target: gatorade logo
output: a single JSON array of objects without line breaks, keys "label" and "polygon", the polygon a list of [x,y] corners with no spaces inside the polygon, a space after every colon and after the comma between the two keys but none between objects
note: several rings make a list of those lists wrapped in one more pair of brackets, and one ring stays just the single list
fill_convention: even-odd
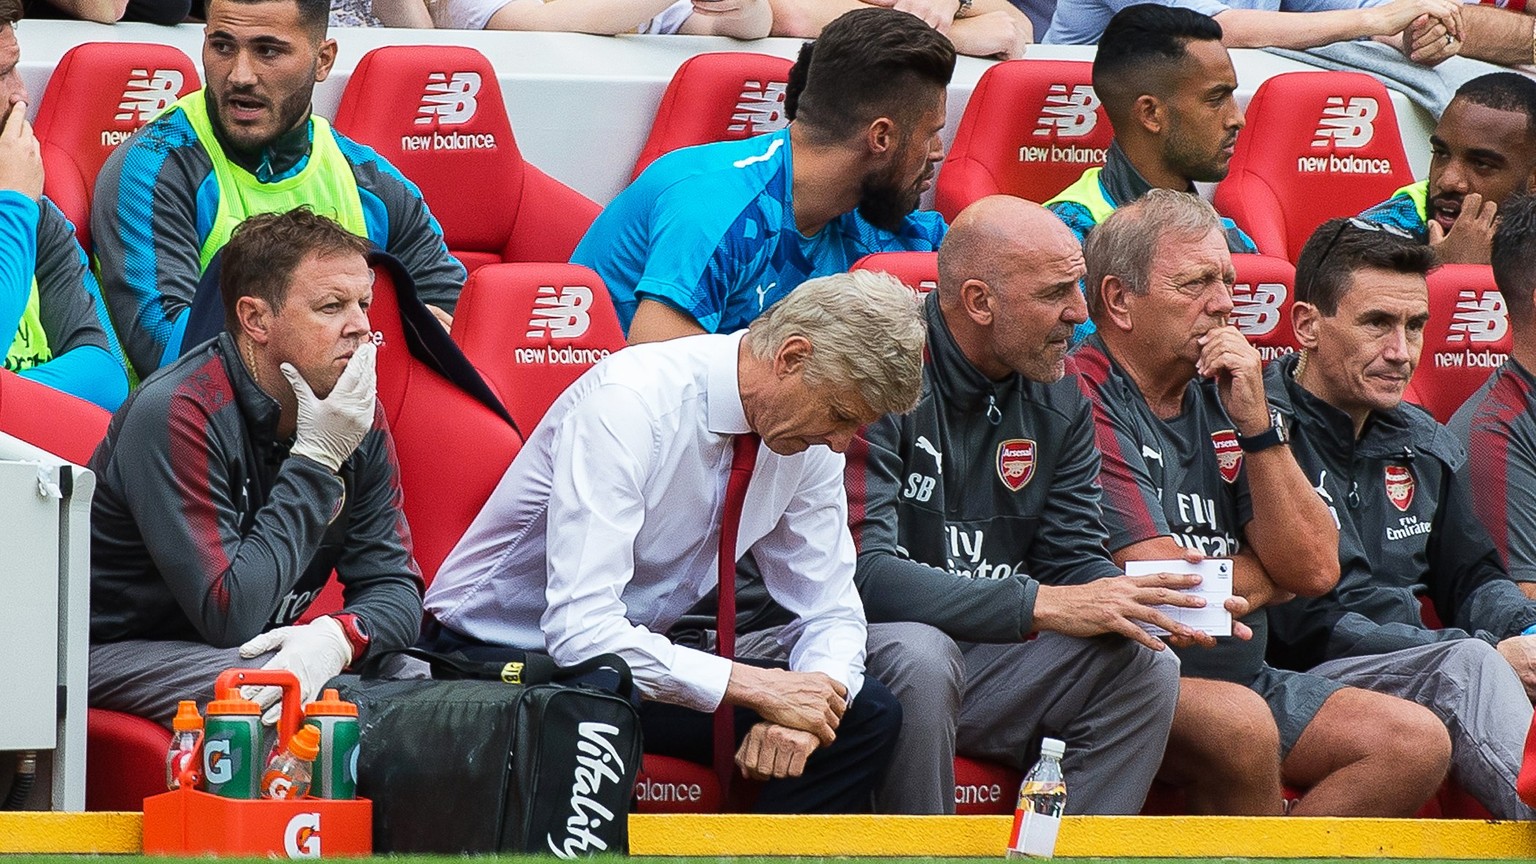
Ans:
[{"label": "gatorade logo", "polygon": [[728,128],[727,132],[751,136],[779,130],[789,125],[784,113],[786,82],[745,80]]},{"label": "gatorade logo", "polygon": [[231,742],[227,739],[215,739],[206,741],[203,748],[204,754],[204,772],[207,783],[217,785],[229,782],[233,779],[236,762],[230,750]]},{"label": "gatorade logo", "polygon": [[415,121],[415,126],[432,125],[435,121],[438,126],[462,125],[473,118],[477,109],[477,96],[482,84],[482,77],[477,71],[454,72],[450,78],[448,73],[438,72],[429,75]]},{"label": "gatorade logo", "polygon": [[551,286],[540,286],[533,307],[526,334],[529,339],[547,336],[554,339],[573,339],[582,336],[590,326],[590,311],[593,301],[593,292],[589,287],[580,285],[557,287]]},{"label": "gatorade logo", "polygon": [[266,797],[280,800],[292,797],[294,782],[290,777],[278,771],[268,771],[263,779],[263,787]]},{"label": "gatorade logo", "polygon": [[353,747],[350,753],[350,757],[347,761],[347,780],[354,785],[357,783],[358,771],[358,761],[360,753],[360,744]]},{"label": "gatorade logo", "polygon": [[1089,84],[1074,85],[1069,92],[1066,84],[1054,84],[1049,87],[1033,136],[1048,137],[1054,133],[1058,138],[1072,138],[1085,136],[1092,132],[1097,122],[1097,111],[1100,101]]},{"label": "gatorade logo", "polygon": [[1374,121],[1380,109],[1376,98],[1360,96],[1350,97],[1347,103],[1341,95],[1327,98],[1312,144],[1312,148],[1325,148],[1331,143],[1335,149],[1356,149],[1364,146],[1372,140],[1374,133]]},{"label": "gatorade logo", "polygon": [[283,834],[284,850],[288,857],[293,859],[321,857],[321,818],[319,812],[298,813],[289,820]]}]

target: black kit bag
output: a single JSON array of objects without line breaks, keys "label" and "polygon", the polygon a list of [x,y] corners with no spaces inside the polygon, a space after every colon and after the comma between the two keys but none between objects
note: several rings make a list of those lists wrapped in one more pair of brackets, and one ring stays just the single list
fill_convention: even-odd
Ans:
[{"label": "black kit bag", "polygon": [[[627,815],[642,752],[638,713],[631,700],[632,680],[627,664],[616,655],[602,655],[571,668],[557,668],[547,656],[508,650],[508,662],[472,662],[460,656],[408,649],[403,652],[426,660],[433,666],[434,680],[363,680],[342,677],[342,697],[358,705],[361,737],[357,767],[357,794],[374,802],[373,840],[375,853],[550,853],[563,858],[628,851]],[[618,694],[591,686],[556,683],[605,669],[617,672]]]}]

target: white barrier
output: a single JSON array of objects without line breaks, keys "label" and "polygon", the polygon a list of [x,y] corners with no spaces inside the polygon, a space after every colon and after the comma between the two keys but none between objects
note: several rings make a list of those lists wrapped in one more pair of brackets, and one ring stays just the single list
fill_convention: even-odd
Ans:
[{"label": "white barrier", "polygon": [[[316,88],[315,110],[333,118],[344,87],[360,57],[374,47],[391,44],[455,44],[472,46],[486,55],[496,69],[519,148],[532,164],[603,204],[626,186],[663,92],[675,69],[690,56],[711,51],[746,50],[794,58],[801,40],[775,39],[741,42],[720,37],[664,36],[599,37],[578,34],[340,28],[331,30],[340,47],[333,74]],[[85,41],[137,41],[169,44],[183,49],[200,69],[202,27],[190,25],[169,28],[143,24],[97,25],[72,21],[24,21],[19,33],[22,46],[21,73],[35,100],[41,98],[47,79],[63,52]],[[1261,81],[1279,73],[1314,68],[1256,50],[1232,51],[1239,82],[1238,100],[1245,105]],[[1428,135],[1434,121],[1395,91],[1393,100],[1414,176],[1424,177],[1428,164]],[[951,140],[972,89],[990,62],[961,57],[949,93],[946,144]],[[1092,59],[1094,48],[1087,46],[1031,46],[1031,59]]]}]

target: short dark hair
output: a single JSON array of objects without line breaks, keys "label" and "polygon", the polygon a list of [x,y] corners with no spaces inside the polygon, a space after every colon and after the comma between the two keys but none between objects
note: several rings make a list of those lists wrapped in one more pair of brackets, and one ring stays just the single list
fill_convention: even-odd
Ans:
[{"label": "short dark hair", "polygon": [[1502,294],[1510,320],[1517,325],[1528,325],[1533,319],[1532,293],[1536,286],[1536,197],[1523,194],[1514,198],[1498,209],[1499,223],[1492,240],[1491,264],[1495,285]]},{"label": "short dark hair", "polygon": [[23,16],[24,8],[22,0],[0,0],[0,25],[14,24],[20,21]]},{"label": "short dark hair", "polygon": [[1099,40],[1092,68],[1092,82],[1098,96],[1107,103],[1127,102],[1128,96],[1121,93],[1129,86],[1144,84],[1149,70],[1183,60],[1187,53],[1186,46],[1191,41],[1221,41],[1223,29],[1214,18],[1187,8],[1150,3],[1140,3],[1123,8],[1111,18]]},{"label": "short dark hair", "polygon": [[369,240],[349,232],[332,219],[317,214],[306,206],[289,211],[254,215],[241,223],[221,251],[220,289],[224,303],[226,329],[234,333],[240,329],[235,308],[240,297],[250,296],[265,300],[275,311],[284,305],[293,273],[305,259],[312,255],[323,257],[350,254],[366,257],[372,247]]},{"label": "short dark hair", "polygon": [[789,80],[798,85],[791,107],[790,88],[786,87],[786,109],[818,139],[823,141],[846,140],[881,115],[910,120],[924,105],[913,97],[913,86],[948,87],[955,65],[955,50],[950,40],[909,13],[874,6],[849,11],[827,25],[815,42],[804,47]]},{"label": "short dark hair", "polygon": [[1324,222],[1308,239],[1297,262],[1295,300],[1313,305],[1326,317],[1336,314],[1340,300],[1351,286],[1354,273],[1364,269],[1377,269],[1392,272],[1425,276],[1438,265],[1434,250],[1398,229],[1354,218],[1336,218]]},{"label": "short dark hair", "polygon": [[1468,80],[1456,92],[1454,98],[1499,111],[1519,112],[1527,117],[1527,137],[1536,137],[1536,82],[1522,74],[1511,72],[1494,72]]},{"label": "short dark hair", "polygon": [[330,7],[329,0],[225,0],[225,2],[255,4],[273,2],[292,2],[297,6],[300,24],[317,39],[324,39],[328,30]]}]

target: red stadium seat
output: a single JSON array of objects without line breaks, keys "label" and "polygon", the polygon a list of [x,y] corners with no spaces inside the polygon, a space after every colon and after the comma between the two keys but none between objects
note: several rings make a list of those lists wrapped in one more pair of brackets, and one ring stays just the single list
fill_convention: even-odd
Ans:
[{"label": "red stadium seat", "polygon": [[111,150],[179,97],[200,87],[198,72],[188,55],[169,45],[123,42],[88,42],[68,50],[59,61],[39,102],[34,131],[40,141],[45,172],[45,193],[74,224],[82,246],[90,249],[89,214],[96,176]]},{"label": "red stadium seat", "polygon": [[1512,339],[1504,300],[1493,283],[1491,268],[1484,265],[1447,265],[1429,275],[1430,320],[1426,329],[1418,366],[1405,398],[1428,409],[1443,424],[1485,382],[1494,369],[1503,363],[1512,349]]},{"label": "red stadium seat", "polygon": [[910,289],[919,301],[923,300],[929,292],[936,290],[938,282],[937,252],[906,251],[877,253],[867,255],[855,262],[852,269],[885,272],[895,277]]},{"label": "red stadium seat", "polygon": [[462,293],[454,323],[454,337],[500,395],[521,431],[530,433],[556,398],[595,362],[626,345],[611,299],[598,274],[582,266],[567,264],[508,264],[483,267],[471,276]]},{"label": "red stadium seat", "polygon": [[1091,86],[1091,62],[1064,60],[1019,60],[997,63],[983,72],[968,102],[936,184],[934,205],[950,222],[973,201],[991,194],[1008,194],[1042,202],[1064,190],[1088,168],[1103,165],[1113,134],[1107,118]]},{"label": "red stadium seat", "polygon": [[634,813],[717,813],[723,810],[718,778],[711,767],[673,757],[645,754],[636,780]]},{"label": "red stadium seat", "polygon": [[1283,259],[1260,255],[1237,254],[1232,256],[1238,279],[1234,287],[1234,306],[1232,322],[1260,352],[1265,363],[1285,354],[1294,353],[1298,348],[1291,322],[1295,269],[1289,262]]},{"label": "red stadium seat", "polygon": [[1388,198],[1396,189],[1415,181],[1400,138],[1395,111],[1387,91],[1381,83],[1360,72],[1289,72],[1269,78],[1258,87],[1247,108],[1248,127],[1240,134],[1228,177],[1216,188],[1215,209],[1233,220],[1252,237],[1262,253],[1295,262],[1303,245],[1317,226],[1330,218],[1353,215]]},{"label": "red stadium seat", "polygon": [[343,93],[334,126],[350,138],[372,147],[418,186],[442,229],[449,248],[471,271],[484,264],[508,261],[566,261],[600,209],[594,202],[528,164],[517,149],[495,70],[485,56],[469,47],[435,46],[387,46],[371,50],[360,60]]},{"label": "red stadium seat", "polygon": [[956,814],[961,815],[1012,815],[1016,807],[1022,772],[1000,765],[958,756],[954,761]]},{"label": "red stadium seat", "polygon": [[90,811],[142,811],[144,798],[165,791],[164,776],[167,752],[171,738],[170,730],[147,719],[114,711],[89,709],[87,721],[86,772],[86,809]]},{"label": "red stadium seat", "polygon": [[680,64],[662,97],[650,134],[637,160],[632,176],[636,176],[658,157],[678,148],[719,141],[737,140],[784,128],[789,122],[784,113],[785,88],[792,62],[785,58],[746,52],[717,52],[697,55]]},{"label": "red stadium seat", "polygon": [[80,465],[87,464],[96,447],[105,435],[112,414],[94,404],[7,371],[0,370],[0,431]]}]

